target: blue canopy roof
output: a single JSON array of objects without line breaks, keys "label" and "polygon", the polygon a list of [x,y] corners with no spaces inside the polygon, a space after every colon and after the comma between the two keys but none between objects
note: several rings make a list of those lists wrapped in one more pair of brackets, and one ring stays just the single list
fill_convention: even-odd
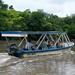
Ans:
[{"label": "blue canopy roof", "polygon": [[2,37],[24,37],[28,35],[29,34],[67,34],[65,32],[53,31],[1,31],[0,33]]},{"label": "blue canopy roof", "polygon": [[24,34],[20,31],[1,31],[0,33],[2,37],[24,37],[28,35],[26,34]]}]

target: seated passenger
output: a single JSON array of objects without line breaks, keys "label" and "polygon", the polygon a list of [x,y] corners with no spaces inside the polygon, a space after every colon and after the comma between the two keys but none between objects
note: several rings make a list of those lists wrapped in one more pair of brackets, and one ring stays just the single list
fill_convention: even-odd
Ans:
[{"label": "seated passenger", "polygon": [[32,41],[30,41],[26,43],[25,48],[26,49],[32,49],[33,45],[31,42]]},{"label": "seated passenger", "polygon": [[43,41],[40,46],[39,49],[41,50],[47,48],[47,41]]},{"label": "seated passenger", "polygon": [[64,46],[62,41],[61,43],[60,41],[60,46],[63,47]]},{"label": "seated passenger", "polygon": [[57,42],[56,47],[58,48],[63,47],[63,42]]},{"label": "seated passenger", "polygon": [[60,43],[58,41],[56,44],[57,49],[58,48],[60,47]]},{"label": "seated passenger", "polygon": [[52,42],[50,41],[48,41],[48,43],[47,47],[50,48],[52,46]]},{"label": "seated passenger", "polygon": [[41,44],[41,48],[47,48],[47,41],[45,41]]}]

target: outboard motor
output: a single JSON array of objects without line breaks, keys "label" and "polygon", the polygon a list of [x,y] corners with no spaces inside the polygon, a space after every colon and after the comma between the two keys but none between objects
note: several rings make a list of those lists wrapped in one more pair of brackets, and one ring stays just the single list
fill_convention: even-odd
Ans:
[{"label": "outboard motor", "polygon": [[9,49],[8,54],[14,56],[15,56],[18,49],[17,48],[16,44],[11,44],[9,47]]}]

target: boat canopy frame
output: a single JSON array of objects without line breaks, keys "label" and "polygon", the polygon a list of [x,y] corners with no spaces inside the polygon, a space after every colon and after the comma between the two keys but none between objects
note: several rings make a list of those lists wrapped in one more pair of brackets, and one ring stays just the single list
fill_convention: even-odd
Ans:
[{"label": "boat canopy frame", "polygon": [[[18,46],[19,48],[24,40],[27,42],[27,38],[26,38],[29,34],[32,35],[37,35],[35,34],[39,35],[40,34],[41,35],[38,40],[37,40],[35,44],[37,44],[36,49],[37,49],[41,46],[42,42],[46,39],[45,38],[48,40],[51,39],[51,41],[54,41],[54,46],[56,46],[57,42],[58,42],[62,39],[60,38],[64,38],[68,45],[70,45],[67,43],[71,41],[70,40],[66,33],[65,32],[53,31],[1,31],[0,34],[2,37],[6,37],[7,42],[8,42],[7,37],[23,37],[22,41],[21,41]],[[59,35],[59,36],[56,41],[55,39],[54,39],[52,35]]]}]

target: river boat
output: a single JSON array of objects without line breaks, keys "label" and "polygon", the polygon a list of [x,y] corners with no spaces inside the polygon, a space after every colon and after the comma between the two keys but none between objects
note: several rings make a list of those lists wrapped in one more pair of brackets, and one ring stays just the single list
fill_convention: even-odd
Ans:
[{"label": "river boat", "polygon": [[[65,32],[53,31],[1,31],[0,33],[1,37],[5,37],[7,41],[8,42],[9,42],[8,39],[12,37],[15,38],[16,37],[17,38],[21,38],[22,39],[20,43],[18,45],[14,43],[10,44],[9,45],[8,51],[7,51],[9,55],[19,57],[35,56],[43,55],[54,54],[58,54],[62,52],[69,51],[74,45],[74,43],[70,41],[70,40],[68,36]],[[23,47],[20,46],[23,44]]]}]

